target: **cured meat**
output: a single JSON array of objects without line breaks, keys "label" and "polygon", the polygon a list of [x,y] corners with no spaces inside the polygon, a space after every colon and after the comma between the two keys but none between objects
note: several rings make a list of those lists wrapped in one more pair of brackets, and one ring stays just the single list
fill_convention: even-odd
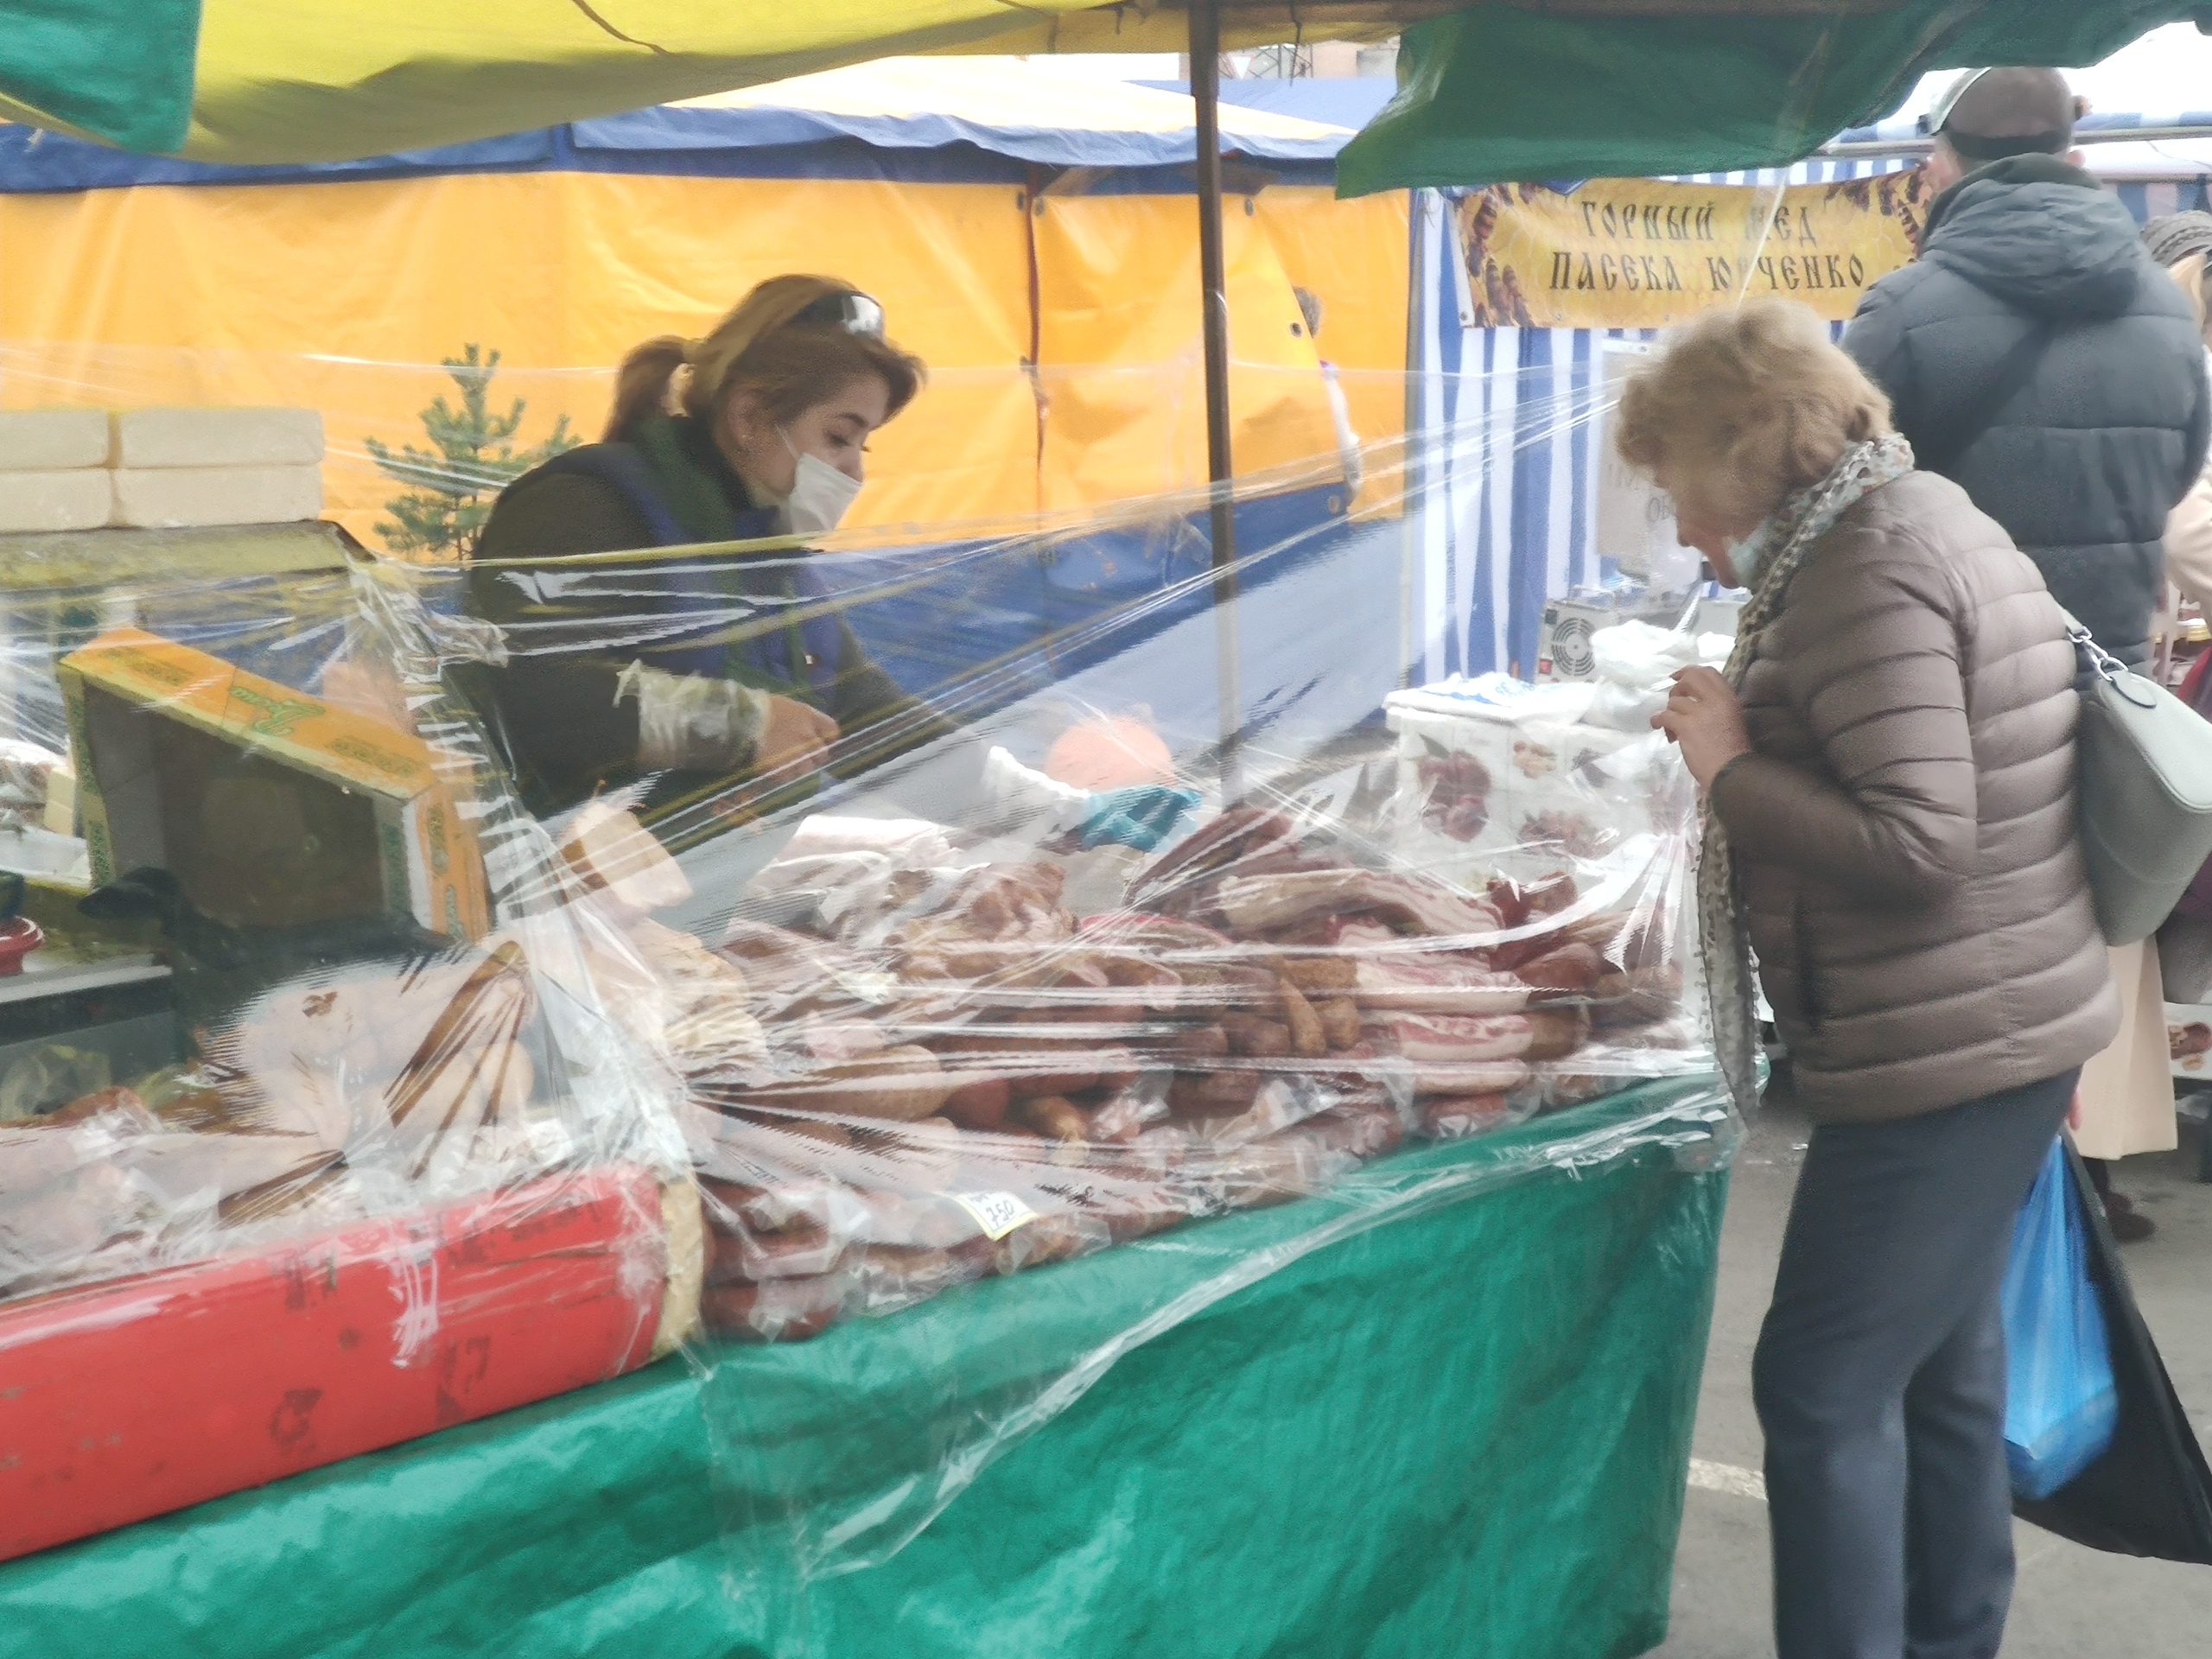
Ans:
[{"label": "cured meat", "polygon": [[1531,986],[1514,976],[1498,973],[1451,953],[1406,950],[1402,947],[1357,957],[1355,996],[1363,1008],[1478,1015],[1516,1013],[1525,1007],[1531,997]]},{"label": "cured meat", "polygon": [[1440,1096],[1422,1102],[1420,1109],[1421,1131],[1433,1140],[1450,1140],[1465,1138],[1503,1127],[1512,1115],[1503,1094],[1491,1093]]},{"label": "cured meat", "polygon": [[1348,1050],[1361,1040],[1362,1020],[1358,1004],[1351,998],[1337,997],[1317,1001],[1313,1004],[1326,1045],[1330,1050]]},{"label": "cured meat", "polygon": [[1393,1013],[1373,1022],[1371,1027],[1382,1041],[1414,1062],[1465,1062],[1517,1059],[1525,1055],[1533,1039],[1534,1029],[1529,1018],[1516,1014],[1481,1017]]},{"label": "cured meat", "polygon": [[778,1232],[754,1234],[744,1229],[710,1229],[707,1243],[707,1285],[715,1286],[813,1276],[834,1271],[846,1248],[846,1241],[821,1227],[795,1226]]},{"label": "cured meat", "polygon": [[1487,1094],[1504,1094],[1528,1083],[1531,1068],[1520,1059],[1471,1062],[1414,1062],[1411,1070],[1416,1096]]},{"label": "cured meat", "polygon": [[868,956],[834,943],[740,917],[729,923],[720,950],[741,968],[750,986],[778,1014],[794,1013],[805,1007],[841,1005],[880,999],[890,990],[890,978]]},{"label": "cured meat", "polygon": [[1543,916],[1560,912],[1572,906],[1579,894],[1573,877],[1562,869],[1525,887],[1503,877],[1492,878],[1484,896],[1498,911],[1507,927],[1518,929]]},{"label": "cured meat", "polygon": [[709,1331],[725,1338],[795,1342],[816,1336],[836,1320],[850,1290],[849,1280],[841,1273],[816,1277],[780,1279],[760,1284],[747,1283],[707,1287],[701,1296],[702,1317]]},{"label": "cured meat", "polygon": [[1589,1040],[1592,1032],[1591,1011],[1584,1005],[1571,1005],[1533,1009],[1529,1014],[1534,1033],[1527,1058],[1533,1062],[1561,1058],[1577,1051]]},{"label": "cured meat", "polygon": [[1593,1012],[1600,1026],[1632,1026],[1674,1015],[1681,1007],[1684,982],[1681,968],[1677,963],[1665,963],[1624,973],[1607,971],[1592,988],[1592,995],[1602,1005]]},{"label": "cured meat", "polygon": [[1327,1053],[1330,1047],[1321,1020],[1306,997],[1287,977],[1278,978],[1281,1017],[1289,1032],[1291,1052],[1300,1058],[1317,1058]]},{"label": "cured meat", "polygon": [[1205,874],[1249,857],[1296,846],[1296,830],[1291,820],[1281,812],[1250,807],[1234,807],[1156,859],[1133,885],[1135,892],[1149,896],[1192,884]]},{"label": "cured meat", "polygon": [[1573,995],[1587,995],[1606,972],[1606,963],[1598,950],[1588,944],[1577,941],[1561,945],[1516,969],[1516,976],[1538,991]]},{"label": "cured meat", "polygon": [[1198,1074],[1179,1074],[1173,1080],[1166,1097],[1171,1115],[1180,1119],[1236,1116],[1252,1107],[1266,1078],[1257,1071],[1224,1071]]},{"label": "cured meat", "polygon": [[906,1045],[836,1065],[821,1066],[802,1078],[773,1085],[741,1097],[740,1103],[780,1112],[911,1122],[932,1116],[961,1085],[961,1080],[938,1070],[938,1057],[926,1048]]},{"label": "cured meat", "polygon": [[1126,910],[1097,913],[1083,919],[1078,929],[1082,935],[1141,945],[1157,950],[1226,950],[1236,948],[1236,943],[1225,934],[1198,923],[1141,911]]},{"label": "cured meat", "polygon": [[1075,919],[1061,903],[1065,874],[1057,864],[1032,863],[988,866],[969,874],[957,884],[946,903],[937,913],[901,928],[894,943],[909,956],[954,950],[967,944],[995,942],[1044,944],[1071,937]]},{"label": "cured meat", "polygon": [[1500,915],[1486,900],[1472,899],[1441,884],[1418,878],[1345,867],[1255,877],[1234,877],[1224,881],[1217,895],[1219,906],[1233,931],[1262,934],[1295,925],[1314,916],[1364,912],[1392,920],[1428,937],[1461,938],[1481,943],[1502,929]]}]

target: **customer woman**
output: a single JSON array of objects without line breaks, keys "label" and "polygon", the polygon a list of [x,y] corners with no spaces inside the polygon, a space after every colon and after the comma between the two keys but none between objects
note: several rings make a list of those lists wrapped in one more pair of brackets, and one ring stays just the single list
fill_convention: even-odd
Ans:
[{"label": "customer woman", "polygon": [[[2141,237],[2146,249],[2177,285],[2195,314],[2201,339],[2212,353],[2212,213],[2188,212],[2159,217],[2145,225]],[[2201,606],[2212,607],[2212,462],[2209,462],[2204,474],[2169,518],[2165,537],[2169,586]]]},{"label": "customer woman", "polygon": [[610,789],[639,788],[649,819],[724,804],[741,779],[759,797],[779,784],[806,784],[836,741],[865,728],[894,728],[902,747],[941,732],[866,655],[803,556],[789,550],[574,564],[545,562],[569,556],[820,534],[834,529],[864,481],[868,438],[911,404],[924,382],[923,365],[885,339],[882,308],[850,285],[830,278],[785,275],[760,283],[702,339],[653,338],[625,357],[603,442],[569,451],[509,485],[496,503],[473,553],[468,590],[478,614],[502,626],[508,660],[474,676],[526,804],[543,815]]},{"label": "customer woman", "polygon": [[[2085,1067],[2076,1144],[2102,1197],[2114,1236],[2126,1243],[2152,1236],[2156,1226],[2112,1180],[2114,1166],[2124,1156],[2172,1149],[2178,1140],[2164,1002],[2197,1003],[2212,998],[2212,908],[2201,880],[2152,944],[2142,943],[2113,950],[2113,969],[2123,999],[2121,1036]],[[2166,647],[2176,627],[2178,596],[2212,603],[2212,467],[2168,518],[2164,598],[2156,633]],[[2207,321],[2212,291],[2212,215],[2196,211],[2153,219],[2141,232],[2145,246],[2177,283],[2196,316],[2200,337],[2212,343]],[[2162,671],[2168,651],[2160,648],[2153,660]]]},{"label": "customer woman", "polygon": [[1739,1103],[1752,1103],[1749,947],[1794,1063],[1797,1098],[1815,1121],[1753,1371],[1766,1457],[1782,1659],[1996,1653],[2012,1577],[1999,1288],[2017,1211],[2068,1112],[2080,1066],[2113,1038],[2118,1016],[2075,827],[2074,655],[2037,569],[1952,482],[1916,471],[1883,397],[1807,308],[1771,300],[1701,319],[1623,393],[1618,448],[1674,498],[1681,538],[1751,594],[1726,673],[1686,669],[1656,723],[1678,743],[1708,814],[1699,900],[1718,1042]]}]

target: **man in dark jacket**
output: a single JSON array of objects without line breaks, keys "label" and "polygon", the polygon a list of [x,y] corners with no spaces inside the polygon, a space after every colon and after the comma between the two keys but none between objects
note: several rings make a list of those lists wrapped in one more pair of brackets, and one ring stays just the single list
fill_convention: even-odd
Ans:
[{"label": "man in dark jacket", "polygon": [[2141,667],[2163,587],[2164,521],[2202,470],[2212,416],[2203,348],[2183,296],[2142,251],[2132,216],[2069,155],[2077,103],[2053,70],[2012,68],[1973,72],[1954,85],[1929,117],[1936,138],[1927,168],[1936,186],[1916,263],[1882,280],[1866,295],[1843,345],[1892,399],[1896,421],[1926,468],[1948,473],[2039,567],[2051,592],[2115,657]]}]

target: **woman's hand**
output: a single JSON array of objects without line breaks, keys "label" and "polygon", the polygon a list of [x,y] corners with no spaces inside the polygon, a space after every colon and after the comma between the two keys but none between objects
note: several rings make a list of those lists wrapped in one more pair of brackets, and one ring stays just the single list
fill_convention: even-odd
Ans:
[{"label": "woman's hand", "polygon": [[1752,749],[1740,701],[1725,678],[1713,669],[1697,665],[1675,671],[1668,706],[1650,721],[1680,747],[1685,763],[1701,791],[1707,788],[1727,763]]},{"label": "woman's hand", "polygon": [[821,766],[841,734],[833,718],[795,699],[773,695],[767,696],[765,715],[755,750],[754,769],[761,773],[810,770]]}]

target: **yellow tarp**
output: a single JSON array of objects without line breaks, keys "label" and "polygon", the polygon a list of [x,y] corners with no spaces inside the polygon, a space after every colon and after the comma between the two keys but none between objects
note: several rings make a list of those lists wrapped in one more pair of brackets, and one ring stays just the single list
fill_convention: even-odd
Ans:
[{"label": "yellow tarp", "polygon": [[[652,334],[697,334],[753,282],[783,270],[822,270],[846,277],[884,299],[894,336],[931,365],[924,399],[876,439],[855,524],[944,523],[1122,499],[1205,478],[1194,203],[1189,196],[1048,197],[1033,219],[1018,186],[544,173],[251,186],[149,186],[62,194],[0,196],[0,246],[39,251],[0,264],[0,397],[10,407],[64,404],[296,403],[323,410],[332,448],[325,474],[332,514],[372,546],[384,503],[404,488],[373,467],[364,440],[423,442],[418,411],[452,387],[436,365],[469,342],[503,353],[492,404],[527,402],[518,446],[540,442],[562,413],[582,436],[598,436],[620,354]],[[1335,204],[1322,189],[1275,189],[1228,205],[1240,473],[1335,451],[1313,343],[1294,334],[1294,283],[1313,289],[1328,308],[1323,349],[1345,372],[1363,438],[1401,431],[1407,251],[1403,199]],[[1037,237],[1039,368],[1032,379],[1031,233]]]},{"label": "yellow tarp", "polygon": [[1033,18],[1082,7],[1081,0],[804,0],[804,3],[733,3],[727,0],[204,0],[188,156],[226,162],[340,159],[485,137],[798,75],[852,61],[976,41]]},{"label": "yellow tarp", "polygon": [[[237,163],[337,160],[453,143],[639,108],[879,58],[918,52],[1173,52],[1186,49],[1184,11],[1147,0],[819,0],[785,6],[717,0],[76,0],[17,21],[18,41],[0,38],[0,113],[147,150]],[[1402,19],[1438,10],[1440,0],[1343,0],[1303,6],[1278,0],[1233,0],[1224,7],[1224,43],[1382,35]]]}]

